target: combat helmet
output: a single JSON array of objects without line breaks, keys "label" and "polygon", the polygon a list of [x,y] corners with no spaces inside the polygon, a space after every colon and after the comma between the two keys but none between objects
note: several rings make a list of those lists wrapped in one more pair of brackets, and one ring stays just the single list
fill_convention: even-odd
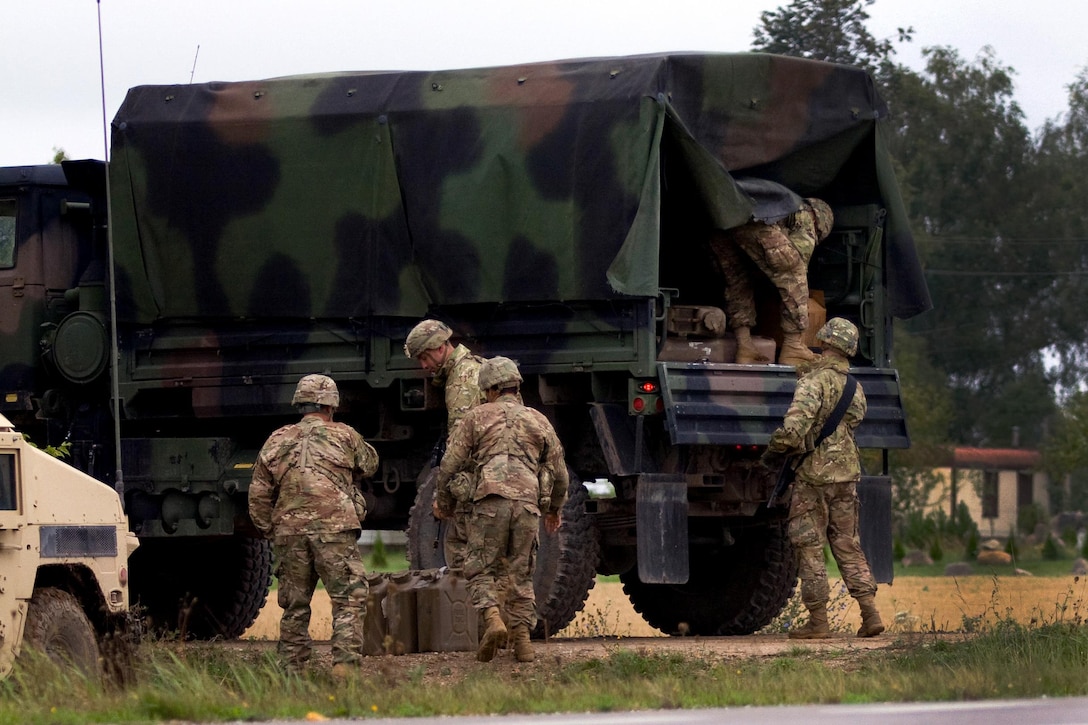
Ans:
[{"label": "combat helmet", "polygon": [[858,344],[858,331],[855,325],[847,320],[840,317],[836,317],[827,321],[823,327],[817,332],[816,339],[839,351],[848,357],[852,356],[856,353]]},{"label": "combat helmet", "polygon": [[339,407],[340,398],[336,383],[329,376],[318,374],[312,374],[302,377],[296,387],[292,400],[292,405],[311,404],[324,406]]},{"label": "combat helmet", "polygon": [[410,358],[416,358],[425,351],[437,348],[450,339],[452,335],[452,329],[440,320],[428,319],[420,322],[409,332],[404,345],[404,354]]},{"label": "combat helmet", "polygon": [[511,359],[501,356],[497,356],[483,361],[478,374],[478,384],[480,389],[485,391],[495,387],[511,387],[515,384],[520,384],[523,380],[516,363]]},{"label": "combat helmet", "polygon": [[830,233],[834,223],[834,215],[829,205],[823,200],[816,198],[806,198],[805,203],[812,209],[814,217],[817,236],[819,241],[824,240]]}]

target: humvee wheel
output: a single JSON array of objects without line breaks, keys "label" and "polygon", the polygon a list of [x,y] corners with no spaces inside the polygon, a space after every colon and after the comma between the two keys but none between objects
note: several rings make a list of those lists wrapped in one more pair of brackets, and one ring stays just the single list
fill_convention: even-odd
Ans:
[{"label": "humvee wheel", "polygon": [[[556,534],[548,534],[541,523],[534,582],[538,620],[532,634],[535,638],[554,635],[566,626],[582,608],[590,590],[594,586],[599,548],[596,534],[585,512],[585,505],[588,495],[577,476],[571,473],[568,499],[562,513],[562,526]],[[436,474],[431,470],[420,475],[415,502],[409,516],[408,548],[410,567],[422,569],[445,566],[444,539],[448,526],[433,517],[431,509]]]},{"label": "humvee wheel", "polygon": [[270,541],[239,535],[234,536],[173,539],[144,539],[130,560],[133,602],[142,607],[152,630],[180,632],[187,639],[234,639],[242,635],[254,621],[267,599],[271,582],[272,558]]},{"label": "humvee wheel", "polygon": [[101,677],[101,666],[95,629],[74,596],[66,591],[54,588],[45,588],[34,591],[27,611],[23,645],[24,651],[31,649],[46,656],[58,666],[76,668],[89,678],[97,680]]},{"label": "humvee wheel", "polygon": [[638,579],[637,566],[621,574],[621,582],[634,607],[650,625],[670,635],[676,634],[706,636],[751,634],[770,623],[786,605],[792,595],[798,576],[797,564],[786,533],[785,522],[771,522],[759,527],[733,530],[736,541],[731,547],[693,547],[690,552],[690,578],[686,584],[645,584]]}]

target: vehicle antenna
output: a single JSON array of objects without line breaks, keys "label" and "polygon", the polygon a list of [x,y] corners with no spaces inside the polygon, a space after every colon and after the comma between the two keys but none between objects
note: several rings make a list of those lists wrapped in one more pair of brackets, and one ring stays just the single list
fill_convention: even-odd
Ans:
[{"label": "vehicle antenna", "polygon": [[101,10],[101,0],[96,0],[98,19],[98,31],[100,66],[100,77],[105,175],[105,192],[107,207],[107,235],[109,295],[111,334],[111,387],[113,410],[115,451],[114,451],[116,467],[114,485],[123,508],[125,503],[121,453],[120,408],[118,368],[119,353],[117,327],[115,270],[112,221],[113,217],[110,198],[108,129],[104,67]]},{"label": "vehicle antenna", "polygon": [[191,71],[189,84],[193,83],[193,78],[195,73],[195,69],[197,64],[197,60],[199,55],[200,46],[201,45],[197,44],[196,51],[194,58],[193,65]]}]

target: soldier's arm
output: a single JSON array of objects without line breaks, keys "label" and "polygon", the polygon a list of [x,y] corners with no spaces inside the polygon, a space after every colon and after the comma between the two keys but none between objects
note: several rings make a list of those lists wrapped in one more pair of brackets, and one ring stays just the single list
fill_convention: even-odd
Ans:
[{"label": "soldier's arm", "polygon": [[784,419],[782,426],[775,430],[768,444],[768,450],[778,453],[788,454],[802,452],[806,447],[806,439],[812,427],[821,403],[820,385],[815,374],[799,379],[793,399]]},{"label": "soldier's arm", "polygon": [[376,473],[379,462],[379,457],[374,447],[367,443],[359,433],[353,430],[355,442],[355,469],[357,477],[366,478],[370,478]]},{"label": "soldier's arm", "polygon": [[[541,487],[541,507],[544,512],[545,530],[549,533],[555,533],[561,525],[562,520],[561,513],[567,498],[569,479],[563,447],[551,425],[545,421],[546,445],[544,452],[543,474],[540,479]],[[544,502],[545,495],[548,499],[546,506]]]},{"label": "soldier's arm", "polygon": [[272,537],[272,524],[271,520],[274,500],[275,486],[271,473],[263,461],[259,457],[254,467],[253,474],[248,496],[248,504],[250,517],[256,527],[264,537],[268,538]]},{"label": "soldier's arm", "polygon": [[463,419],[455,427],[451,435],[444,455],[438,469],[435,491],[435,507],[438,513],[445,516],[453,515],[456,502],[449,488],[449,482],[454,475],[464,469],[470,459],[471,449],[471,436],[473,428],[469,420]]},{"label": "soldier's arm", "polygon": [[475,371],[469,380],[458,380],[452,379],[447,382],[445,392],[445,401],[447,409],[449,433],[451,437],[456,426],[469,410],[477,406],[482,400],[482,394],[475,380]]}]

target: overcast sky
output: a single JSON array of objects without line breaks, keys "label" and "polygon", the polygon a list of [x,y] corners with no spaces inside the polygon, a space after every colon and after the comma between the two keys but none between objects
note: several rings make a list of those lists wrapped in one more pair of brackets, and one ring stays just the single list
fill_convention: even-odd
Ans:
[{"label": "overcast sky", "polygon": [[[457,0],[100,0],[3,0],[0,21],[0,166],[48,163],[58,146],[72,158],[101,158],[105,155],[99,64],[98,16],[101,11],[105,68],[105,117],[111,121],[128,88],[136,85],[238,80],[327,71],[460,68],[569,58],[674,51],[747,52],[761,12],[787,5],[789,0]],[[1032,0],[1028,3],[961,0],[878,0],[870,9],[869,30],[878,37],[893,37],[898,26],[914,27],[914,42],[900,48],[897,60],[920,70],[922,47],[948,44],[969,60],[990,45],[1001,62],[1016,69],[1017,96],[1032,130],[1066,110],[1066,87],[1088,60],[1088,3],[1084,0]]]}]

